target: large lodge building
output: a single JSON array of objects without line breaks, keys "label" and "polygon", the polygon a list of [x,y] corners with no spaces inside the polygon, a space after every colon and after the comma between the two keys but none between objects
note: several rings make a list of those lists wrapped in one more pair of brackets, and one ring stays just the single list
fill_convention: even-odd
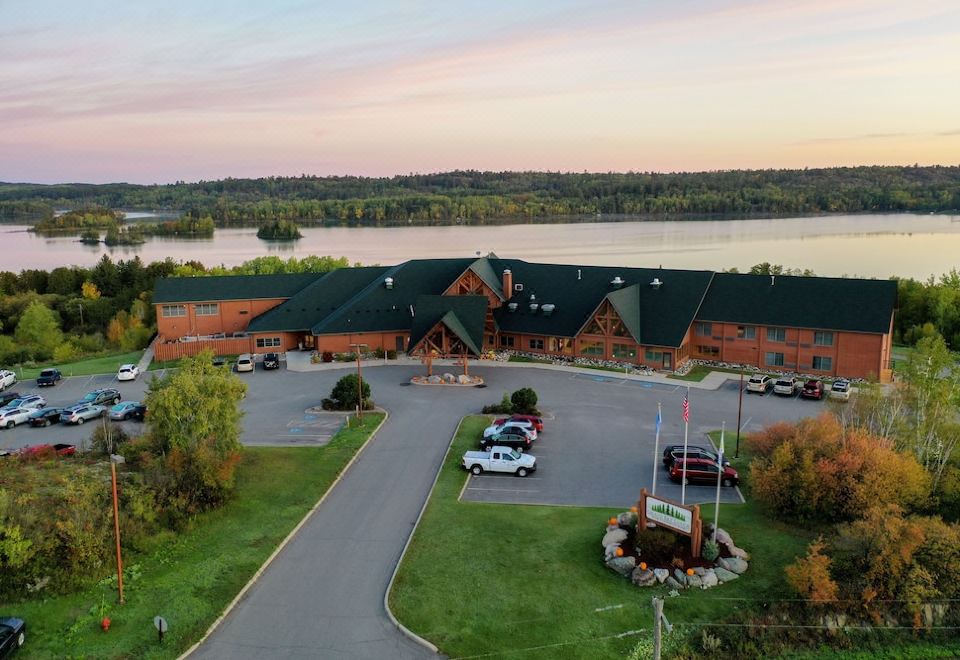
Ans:
[{"label": "large lodge building", "polygon": [[157,281],[154,297],[158,326],[157,359],[166,360],[211,348],[220,354],[259,353],[299,349],[347,353],[353,343],[414,354],[475,355],[494,349],[619,361],[671,372],[690,358],[751,365],[767,370],[889,380],[896,284],[892,281],[736,274],[707,271],[538,264],[491,255],[480,259],[416,259],[394,266],[343,268],[324,274],[309,274],[167,278]]}]

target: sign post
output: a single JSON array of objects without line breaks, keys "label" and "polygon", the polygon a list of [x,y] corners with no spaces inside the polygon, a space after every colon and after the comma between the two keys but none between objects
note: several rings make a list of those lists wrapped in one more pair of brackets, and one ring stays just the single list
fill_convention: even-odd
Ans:
[{"label": "sign post", "polygon": [[655,452],[653,464],[652,494],[656,493],[657,478],[659,463],[659,441],[661,426],[661,403],[658,401],[658,411],[656,421],[655,446]]}]

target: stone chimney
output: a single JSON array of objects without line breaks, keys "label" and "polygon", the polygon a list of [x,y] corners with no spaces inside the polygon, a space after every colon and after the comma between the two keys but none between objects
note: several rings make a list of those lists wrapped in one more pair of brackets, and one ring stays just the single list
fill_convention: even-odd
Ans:
[{"label": "stone chimney", "polygon": [[509,300],[513,294],[513,284],[512,271],[509,269],[505,269],[502,274],[502,286],[504,297]]}]

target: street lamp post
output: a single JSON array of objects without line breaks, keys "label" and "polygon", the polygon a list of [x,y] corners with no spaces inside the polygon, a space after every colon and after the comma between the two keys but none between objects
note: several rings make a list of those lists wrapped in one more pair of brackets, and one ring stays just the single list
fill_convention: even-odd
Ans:
[{"label": "street lamp post", "polygon": [[740,373],[739,396],[738,406],[737,427],[735,451],[735,458],[739,458],[739,448],[741,425],[743,394],[743,383],[744,373],[743,368],[741,365]]},{"label": "street lamp post", "polygon": [[358,420],[362,421],[362,415],[364,403],[362,393],[362,378],[361,363],[360,348],[369,346],[365,343],[351,343],[350,346],[355,349],[355,352],[357,360],[357,371],[358,393]]}]

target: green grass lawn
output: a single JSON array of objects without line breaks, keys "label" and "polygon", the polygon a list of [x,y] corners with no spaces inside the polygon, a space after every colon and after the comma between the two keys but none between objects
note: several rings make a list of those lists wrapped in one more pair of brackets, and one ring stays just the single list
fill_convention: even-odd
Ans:
[{"label": "green grass lawn", "polygon": [[[430,502],[403,563],[390,596],[391,609],[407,627],[431,641],[451,657],[491,654],[511,658],[601,658],[621,656],[650,634],[652,594],[665,594],[666,588],[640,590],[607,569],[602,562],[600,540],[613,509],[509,505],[457,501],[466,476],[458,464],[463,452],[473,446],[489,417],[466,417],[447,457]],[[751,569],[744,578],[707,592],[686,593],[666,600],[665,613],[672,622],[687,624],[720,620],[746,603],[728,598],[789,598],[781,568],[804,552],[810,535],[769,520],[753,505],[722,505],[720,523],[752,556]],[[504,482],[504,486],[528,487],[518,478]],[[712,521],[713,506],[705,506],[701,515]],[[676,634],[692,628],[678,625]],[[623,502],[623,511],[635,502]]]},{"label": "green grass lawn", "polygon": [[131,363],[136,364],[143,355],[143,350],[124,353],[114,354],[88,358],[65,364],[50,364],[34,367],[15,368],[15,372],[20,380],[35,379],[43,368],[58,368],[62,373],[64,377],[75,376],[84,376],[104,374],[115,374],[122,364]]},{"label": "green grass lawn", "polygon": [[[327,446],[282,448],[248,447],[238,471],[236,497],[223,508],[200,516],[190,529],[156,543],[160,549],[150,555],[125,554],[125,584],[126,605],[116,605],[116,584],[109,579],[80,593],[4,606],[3,610],[28,621],[28,640],[18,657],[27,658],[174,658],[199,639],[279,543],[318,500],[385,417],[372,412],[364,417],[362,426],[340,430]],[[170,626],[161,647],[151,621],[155,615],[163,615]],[[106,635],[99,628],[99,604],[105,603],[113,626]]]},{"label": "green grass lawn", "polygon": [[[685,375],[670,374],[666,377],[673,379],[694,382],[701,382],[710,372],[717,372],[735,374],[739,375],[742,372],[738,369],[714,367],[703,365],[696,365]],[[749,373],[745,373],[745,379],[752,375]]]}]

